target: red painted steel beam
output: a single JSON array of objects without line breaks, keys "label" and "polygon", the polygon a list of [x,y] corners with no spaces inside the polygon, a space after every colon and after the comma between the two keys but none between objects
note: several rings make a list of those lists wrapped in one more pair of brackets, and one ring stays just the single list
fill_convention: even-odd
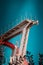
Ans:
[{"label": "red painted steel beam", "polygon": [[4,41],[0,40],[0,45],[3,45],[11,48],[12,49],[16,48],[15,47],[15,45],[7,41]]}]

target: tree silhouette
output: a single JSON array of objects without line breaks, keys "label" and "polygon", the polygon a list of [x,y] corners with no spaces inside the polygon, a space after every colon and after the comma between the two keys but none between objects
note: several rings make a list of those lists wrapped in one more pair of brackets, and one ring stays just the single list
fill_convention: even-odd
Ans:
[{"label": "tree silhouette", "polygon": [[0,65],[4,64],[5,62],[4,52],[4,48],[1,44],[0,49]]},{"label": "tree silhouette", "polygon": [[27,51],[25,57],[26,55],[26,58],[30,64],[30,65],[34,65],[33,59],[33,55],[31,55],[31,52]]},{"label": "tree silhouette", "polygon": [[43,54],[39,54],[39,65],[43,65]]}]

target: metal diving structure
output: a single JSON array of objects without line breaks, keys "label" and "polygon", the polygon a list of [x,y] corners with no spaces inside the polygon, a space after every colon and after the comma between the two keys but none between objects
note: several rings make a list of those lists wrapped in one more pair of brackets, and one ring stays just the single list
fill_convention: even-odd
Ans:
[{"label": "metal diving structure", "polygon": [[[0,36],[0,45],[4,45],[9,47],[12,48],[12,53],[10,57],[10,61],[9,65],[29,65],[29,63],[26,59],[25,57],[26,53],[27,43],[29,35],[30,28],[34,25],[38,24],[38,21],[30,20],[25,20],[19,24],[12,29],[7,32],[4,34]],[[7,41],[13,37],[18,36],[16,35],[22,34],[22,38],[20,44],[20,48],[17,48],[19,47]]]}]

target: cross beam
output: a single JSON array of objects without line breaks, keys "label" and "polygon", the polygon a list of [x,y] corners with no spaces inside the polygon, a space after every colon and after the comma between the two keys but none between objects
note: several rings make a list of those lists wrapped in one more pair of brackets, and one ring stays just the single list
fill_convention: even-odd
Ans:
[{"label": "cross beam", "polygon": [[27,24],[28,24],[27,28],[31,27],[33,24],[37,24],[37,22],[34,22],[30,20],[24,20],[24,21],[19,24],[20,25],[15,26],[15,27],[4,34],[0,36],[0,40],[5,41],[11,39],[13,37],[14,37],[19,34],[22,33],[23,30]]}]

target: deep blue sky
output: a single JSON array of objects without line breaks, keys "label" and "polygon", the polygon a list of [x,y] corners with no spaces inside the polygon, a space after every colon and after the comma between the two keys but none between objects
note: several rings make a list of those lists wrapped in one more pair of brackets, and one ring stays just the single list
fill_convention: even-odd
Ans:
[{"label": "deep blue sky", "polygon": [[[30,29],[30,35],[28,39],[28,46],[27,47],[28,50],[30,51],[33,55],[34,56],[34,62],[35,62],[35,65],[38,65],[38,55],[39,53],[43,53],[43,0],[0,0],[0,35],[4,33],[13,27],[21,22],[22,20],[26,19],[27,16],[27,19],[34,19],[34,20],[39,20],[39,25],[38,26],[37,25],[32,27],[33,27]],[[16,38],[13,38],[13,39],[9,40],[10,42],[12,42],[12,43],[16,43],[16,41],[19,41],[20,44],[20,40],[19,39],[21,39],[21,35],[19,35],[19,39],[18,39],[18,36]],[[5,54],[7,57],[11,55],[11,53],[9,54],[9,52],[11,52],[11,50],[9,48],[6,48],[6,50],[10,50],[7,52],[7,54]],[[6,51],[5,51],[6,52]],[[9,59],[9,58],[8,58]],[[6,65],[6,64],[5,65]]]}]

